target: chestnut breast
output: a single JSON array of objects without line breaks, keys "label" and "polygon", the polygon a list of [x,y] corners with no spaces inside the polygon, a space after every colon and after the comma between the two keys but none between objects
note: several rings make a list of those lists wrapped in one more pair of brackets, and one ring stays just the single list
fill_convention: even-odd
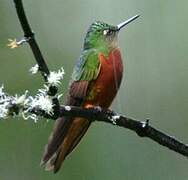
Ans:
[{"label": "chestnut breast", "polygon": [[101,63],[101,68],[98,76],[96,80],[92,83],[88,96],[85,103],[84,104],[86,107],[90,105],[99,106],[106,108],[108,108],[111,104],[113,100],[116,95],[118,90],[121,83],[123,72],[123,67],[121,55],[120,51],[117,47],[116,49],[114,49],[110,52],[108,57],[101,53],[99,55],[99,59]]}]

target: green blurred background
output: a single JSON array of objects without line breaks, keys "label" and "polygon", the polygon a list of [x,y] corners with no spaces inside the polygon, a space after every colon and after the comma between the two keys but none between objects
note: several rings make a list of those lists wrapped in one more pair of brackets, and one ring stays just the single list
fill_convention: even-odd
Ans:
[{"label": "green blurred background", "polygon": [[[185,142],[188,142],[188,86],[187,82],[188,72],[188,24],[187,20],[188,14],[188,4],[187,0],[116,0],[79,0],[75,1],[55,0],[44,0],[34,1],[24,0],[25,9],[42,51],[51,70],[55,70],[63,66],[66,73],[61,89],[65,96],[72,69],[82,47],[84,35],[90,23],[96,20],[102,20],[112,24],[116,24],[136,14],[141,14],[140,18],[121,32],[120,36],[120,45],[124,59],[125,71],[123,82],[118,96],[113,104],[112,109],[125,115],[139,119],[151,118],[151,124],[166,132],[177,137]],[[66,161],[58,174],[46,172],[39,165],[42,151],[54,123],[43,120],[36,123],[18,118],[0,121],[0,180],[57,180],[61,179],[68,180],[127,180],[188,180],[188,160],[184,157],[164,148],[148,139],[141,139],[132,132],[125,129],[116,127],[103,123],[97,123],[93,124],[79,146]],[[27,89],[33,94],[42,86],[43,82],[40,75],[31,76],[27,70],[36,63],[27,44],[17,49],[11,50],[6,46],[8,38],[21,38],[23,34],[16,15],[13,2],[5,0],[0,0],[0,84],[4,84],[7,91],[12,94],[16,93],[21,94]]]}]

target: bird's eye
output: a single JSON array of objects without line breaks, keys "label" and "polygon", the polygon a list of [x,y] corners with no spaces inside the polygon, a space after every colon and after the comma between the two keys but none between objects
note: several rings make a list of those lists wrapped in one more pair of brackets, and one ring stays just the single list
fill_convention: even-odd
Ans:
[{"label": "bird's eye", "polygon": [[108,30],[104,30],[103,33],[103,35],[107,35],[108,34]]},{"label": "bird's eye", "polygon": [[103,31],[103,35],[104,35],[107,36],[105,35],[109,36],[113,34],[113,31],[111,30],[107,30],[107,29]]}]

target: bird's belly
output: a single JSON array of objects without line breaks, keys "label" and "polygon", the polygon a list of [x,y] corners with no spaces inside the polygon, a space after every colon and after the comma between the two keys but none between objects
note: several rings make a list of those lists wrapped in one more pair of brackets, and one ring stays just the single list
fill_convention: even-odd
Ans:
[{"label": "bird's belly", "polygon": [[104,55],[101,55],[100,59],[101,63],[101,69],[98,77],[92,84],[87,98],[84,104],[86,106],[94,105],[95,106],[100,106],[106,108],[108,108],[111,104],[113,100],[116,95],[120,85],[122,77],[123,71],[123,69],[121,57],[119,50],[120,49],[115,49],[117,50],[112,51],[109,56],[107,60]]}]

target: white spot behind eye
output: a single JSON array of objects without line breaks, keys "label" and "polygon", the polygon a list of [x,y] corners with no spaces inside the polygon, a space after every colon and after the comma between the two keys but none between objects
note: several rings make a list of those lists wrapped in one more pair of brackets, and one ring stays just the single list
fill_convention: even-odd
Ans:
[{"label": "white spot behind eye", "polygon": [[103,33],[103,35],[107,35],[108,31],[109,30],[104,30]]}]

